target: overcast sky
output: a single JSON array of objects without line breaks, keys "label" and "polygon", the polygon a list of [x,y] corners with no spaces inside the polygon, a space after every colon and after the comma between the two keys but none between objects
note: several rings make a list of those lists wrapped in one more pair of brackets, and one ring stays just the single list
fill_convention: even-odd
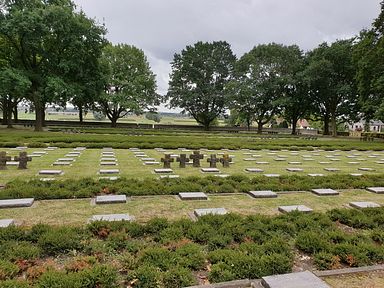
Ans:
[{"label": "overcast sky", "polygon": [[361,29],[369,27],[380,11],[380,0],[187,0],[74,0],[78,7],[83,9],[88,17],[95,18],[101,23],[105,23],[108,33],[106,38],[113,43],[127,43],[143,49],[157,78],[158,92],[163,95],[167,92],[170,69],[170,63],[175,53],[179,53],[187,45],[191,45],[199,41],[205,41],[224,40],[230,43],[235,54],[240,57],[256,45],[273,42],[285,44],[297,44],[304,50],[312,49],[322,42],[331,42],[337,39],[347,38],[358,34]]}]

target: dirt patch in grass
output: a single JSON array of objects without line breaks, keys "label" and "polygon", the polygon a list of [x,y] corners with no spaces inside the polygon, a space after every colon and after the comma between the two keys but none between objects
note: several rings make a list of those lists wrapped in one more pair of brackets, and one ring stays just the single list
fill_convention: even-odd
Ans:
[{"label": "dirt patch in grass", "polygon": [[361,273],[351,274],[336,276],[326,277],[322,278],[330,285],[335,288],[362,288],[360,287],[369,288],[380,288],[384,287],[384,271],[373,271],[375,272]]}]

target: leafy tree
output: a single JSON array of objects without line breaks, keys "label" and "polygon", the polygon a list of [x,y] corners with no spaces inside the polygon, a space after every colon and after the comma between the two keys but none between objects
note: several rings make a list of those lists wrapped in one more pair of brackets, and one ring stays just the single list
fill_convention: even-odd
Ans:
[{"label": "leafy tree", "polygon": [[256,121],[258,126],[258,133],[262,133],[262,129],[263,125],[269,122],[279,111],[281,99],[289,86],[293,85],[291,80],[292,76],[298,68],[296,68],[298,62],[301,56],[301,50],[296,46],[286,46],[279,44],[272,43],[265,45],[259,45],[255,47],[249,52],[243,55],[236,64],[235,73],[235,80],[228,85],[228,93],[231,94],[230,101],[231,108],[236,109],[246,120],[248,128],[253,121]]},{"label": "leafy tree", "polygon": [[340,121],[344,122],[350,119],[356,118],[358,113],[358,98],[355,80],[356,68],[352,59],[353,39],[348,40],[340,40],[335,42],[330,45],[326,43],[320,44],[319,47],[309,53],[309,63],[306,69],[305,73],[310,85],[310,94],[316,106],[317,112],[316,112],[324,123],[324,127],[323,131],[324,135],[329,135],[331,124],[333,137],[337,135],[337,122]]},{"label": "leafy tree", "polygon": [[356,76],[362,107],[362,111],[367,124],[372,119],[376,119],[384,121],[384,37],[384,0],[381,3],[381,12],[378,17],[374,22],[371,29],[367,31],[362,31],[358,39],[359,41],[354,50],[354,59],[358,66]]},{"label": "leafy tree", "polygon": [[221,114],[223,114],[228,103],[225,91],[225,86],[231,79],[233,68],[236,58],[232,52],[229,43],[222,41],[209,43],[198,42],[192,46],[188,46],[179,54],[175,54],[172,64],[172,71],[170,76],[169,89],[167,96],[170,100],[170,107],[179,107],[183,109],[183,112],[187,112],[199,123],[204,126],[204,130],[208,130],[213,121]]},{"label": "leafy tree", "polygon": [[154,105],[159,104],[159,96],[155,91],[156,87],[155,76],[151,70],[144,52],[136,47],[124,44],[120,44],[115,46],[109,45],[104,49],[102,57],[102,63],[106,68],[106,83],[104,88],[104,92],[101,96],[98,101],[100,108],[112,123],[112,127],[116,127],[117,120],[125,116],[129,113],[142,114],[144,110],[149,109]]},{"label": "leafy tree", "polygon": [[152,111],[145,113],[146,120],[147,119],[153,121],[157,123],[160,123],[161,119],[161,118],[160,114]]},{"label": "leafy tree", "polygon": [[[97,71],[98,59],[105,42],[103,37],[105,31],[104,27],[96,24],[94,20],[88,19],[83,12],[77,12],[71,0],[4,0],[0,15],[0,35],[6,42],[6,46],[11,50],[15,51],[14,61],[10,63],[11,68],[18,71],[18,75],[26,75],[31,84],[25,96],[33,104],[36,114],[35,130],[42,130],[45,114],[45,107],[47,103],[55,103],[63,106],[77,90],[76,88],[86,79],[92,78],[92,71]],[[87,77],[83,77],[83,72],[88,69]]]}]

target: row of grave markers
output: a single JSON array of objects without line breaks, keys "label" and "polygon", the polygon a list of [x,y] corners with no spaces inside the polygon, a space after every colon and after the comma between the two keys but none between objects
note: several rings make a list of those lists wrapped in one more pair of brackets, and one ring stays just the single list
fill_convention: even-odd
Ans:
[{"label": "row of grave markers", "polygon": [[[91,204],[101,205],[106,204],[127,203],[127,195],[101,195],[91,200]],[[0,200],[0,208],[32,207],[35,198],[24,198],[22,199],[12,199]],[[123,220],[128,221],[132,221],[136,218],[127,214],[107,214],[103,215],[95,215],[89,220],[92,221],[102,220],[107,221],[119,221]],[[221,207],[219,208],[213,208],[195,209],[193,213],[197,217],[203,216],[208,214],[221,215],[227,214],[228,212],[225,208]],[[182,200],[208,200],[207,194],[200,192],[179,192],[178,197]],[[296,211],[307,213],[314,211],[311,208],[304,205],[297,205],[279,206],[278,211],[285,213]],[[249,191],[247,194],[254,198],[274,198],[278,197],[278,194],[272,191],[269,190],[265,191]],[[350,202],[349,205],[354,208],[360,208],[358,209],[379,207],[382,206],[374,202]],[[312,193],[319,196],[333,196],[340,195],[338,191],[331,189],[312,189]],[[14,223],[14,219],[2,219],[0,222],[0,227],[6,227]],[[371,187],[366,190],[379,194],[384,194],[384,187]]]},{"label": "row of grave markers", "polygon": [[[187,154],[180,154],[180,156],[176,157],[176,162],[179,162],[179,168],[186,168],[186,164],[191,160],[192,160],[192,166],[195,167],[201,167],[200,160],[204,160],[204,155],[199,153],[201,152],[196,150],[191,154],[187,157]],[[223,154],[221,158],[217,158],[216,154],[211,154],[207,161],[210,165],[210,168],[217,168],[217,163],[221,163],[222,164],[224,168],[228,168],[231,162],[232,162],[232,158],[227,154]],[[163,168],[171,168],[171,163],[175,161],[171,154],[165,154],[163,158],[161,158],[161,162],[163,162]]]}]

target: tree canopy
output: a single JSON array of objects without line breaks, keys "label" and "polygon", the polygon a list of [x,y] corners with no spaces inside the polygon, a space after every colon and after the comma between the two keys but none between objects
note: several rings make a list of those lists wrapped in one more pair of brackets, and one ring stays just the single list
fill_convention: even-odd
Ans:
[{"label": "tree canopy", "polygon": [[179,54],[175,54],[173,59],[168,92],[167,96],[170,100],[170,107],[179,107],[190,114],[197,122],[203,125],[207,131],[210,125],[219,115],[224,113],[228,103],[227,99],[227,95],[224,90],[226,85],[231,79],[234,66],[236,59],[228,43],[223,41],[218,41],[210,43],[198,42],[192,46],[188,46]]},{"label": "tree canopy", "polygon": [[130,113],[140,114],[154,106],[159,104],[159,95],[155,94],[156,86],[155,76],[151,70],[144,52],[136,47],[124,44],[119,44],[115,46],[109,44],[104,50],[102,56],[102,64],[105,68],[106,75],[105,78],[104,92],[97,101],[101,109],[110,120],[114,128],[118,119]]}]

